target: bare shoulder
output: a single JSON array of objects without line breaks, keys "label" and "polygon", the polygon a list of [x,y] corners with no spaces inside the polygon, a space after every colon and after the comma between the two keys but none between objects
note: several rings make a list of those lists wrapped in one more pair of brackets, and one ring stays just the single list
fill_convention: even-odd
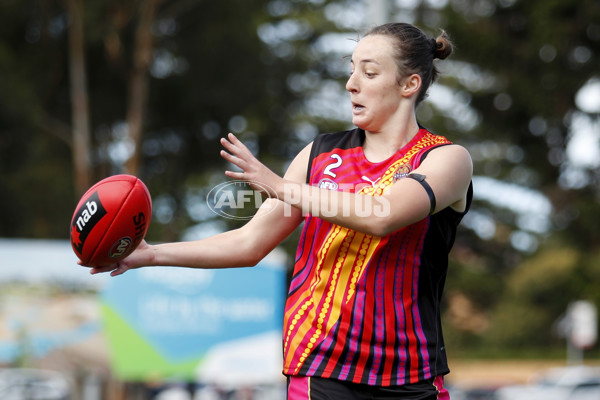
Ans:
[{"label": "bare shoulder", "polygon": [[460,145],[456,144],[451,144],[449,145],[441,146],[433,149],[430,153],[430,155],[435,155],[441,157],[457,157],[466,161],[471,162],[471,158],[470,154],[466,148]]},{"label": "bare shoulder", "polygon": [[442,167],[446,170],[453,169],[457,172],[463,172],[471,178],[473,166],[472,159],[468,151],[465,147],[455,144],[450,145],[441,146],[430,151],[430,152],[422,163],[423,167],[427,169],[432,168],[436,169]]}]

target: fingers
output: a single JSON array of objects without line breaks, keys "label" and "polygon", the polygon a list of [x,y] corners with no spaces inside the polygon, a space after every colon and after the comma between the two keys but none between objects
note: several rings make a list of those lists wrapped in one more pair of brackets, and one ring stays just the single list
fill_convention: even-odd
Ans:
[{"label": "fingers", "polygon": [[243,161],[239,156],[242,149],[232,143],[232,142],[225,138],[220,138],[221,145],[226,149],[220,151],[221,157],[227,161],[241,168],[239,164]]},{"label": "fingers", "polygon": [[118,267],[114,264],[113,264],[109,266],[101,266],[91,267],[90,272],[90,274],[94,275],[96,274],[109,272],[117,268]]},{"label": "fingers", "polygon": [[114,277],[122,274],[128,270],[128,268],[126,265],[122,264],[117,264],[118,267],[111,272],[109,276]]},{"label": "fingers", "polygon": [[248,151],[247,147],[243,144],[243,142],[238,139],[233,133],[228,133],[227,138],[231,144],[232,144],[243,149]]},{"label": "fingers", "polygon": [[96,266],[84,265],[80,260],[77,264],[91,268],[90,269],[90,274],[95,275],[95,274],[108,273],[114,277],[122,274],[131,269],[135,269],[144,266],[153,265],[153,254],[152,247],[143,239],[134,251],[125,258],[108,265]]},{"label": "fingers", "polygon": [[244,161],[240,158],[236,156],[231,154],[224,150],[221,150],[220,153],[221,157],[227,161],[243,169],[241,165],[239,164],[245,164]]},{"label": "fingers", "polygon": [[243,170],[241,172],[229,171],[225,171],[225,174],[229,177],[235,179],[243,180],[247,178],[247,174],[251,168],[251,162],[253,161],[254,157],[247,147],[233,134],[229,133],[226,138],[221,138],[220,141],[225,150],[221,150],[220,154],[223,159]]},{"label": "fingers", "polygon": [[243,160],[230,154],[223,150],[221,150],[220,154],[223,159],[236,166],[243,170],[240,172],[226,170],[225,175],[231,178],[236,179],[243,180],[245,175],[244,171],[246,170],[246,165]]},{"label": "fingers", "polygon": [[230,153],[240,158],[245,158],[252,154],[249,150],[236,136],[231,133],[229,133],[226,138],[221,138],[220,142],[225,149]]},{"label": "fingers", "polygon": [[89,273],[93,275],[97,274],[110,272],[110,275],[114,277],[122,274],[129,269],[126,264],[120,263],[117,263],[105,266],[100,266],[92,267]]}]

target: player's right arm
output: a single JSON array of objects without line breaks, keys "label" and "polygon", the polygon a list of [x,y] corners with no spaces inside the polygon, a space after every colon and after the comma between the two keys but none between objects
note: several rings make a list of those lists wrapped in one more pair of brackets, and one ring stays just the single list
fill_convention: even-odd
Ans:
[{"label": "player's right arm", "polygon": [[[128,270],[146,266],[174,266],[196,268],[225,268],[254,266],[295,230],[302,221],[302,214],[300,210],[276,199],[266,199],[251,220],[240,228],[224,232],[211,237],[195,241],[166,243],[151,245],[144,240],[133,253],[117,263],[108,266],[92,268],[91,274],[110,272],[112,276],[120,275]],[[300,183],[305,183],[311,145],[307,145],[296,157],[292,162],[286,173],[284,178]]]}]

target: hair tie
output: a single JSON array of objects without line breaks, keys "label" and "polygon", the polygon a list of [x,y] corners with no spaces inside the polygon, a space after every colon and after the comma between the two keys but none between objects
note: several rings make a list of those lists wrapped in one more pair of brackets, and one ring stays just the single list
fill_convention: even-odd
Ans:
[{"label": "hair tie", "polygon": [[434,57],[438,47],[437,42],[435,38],[431,38],[433,39],[430,39],[431,47],[431,51]]}]

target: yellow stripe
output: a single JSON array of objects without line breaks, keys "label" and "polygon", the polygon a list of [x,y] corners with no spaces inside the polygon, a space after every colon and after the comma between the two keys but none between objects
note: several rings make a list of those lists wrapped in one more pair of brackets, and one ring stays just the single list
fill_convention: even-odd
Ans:
[{"label": "yellow stripe", "polygon": [[[326,277],[330,278],[329,285],[325,285],[329,280],[320,280],[319,285],[315,287],[312,298],[315,299],[313,303],[315,306],[321,302],[327,288],[328,290],[318,315],[313,307],[310,314],[312,321],[310,318],[304,321],[303,326],[307,332],[313,326],[312,322],[316,317],[316,328],[310,340],[306,345],[300,357],[296,366],[296,373],[300,368],[310,353],[311,353],[315,343],[319,342],[322,335],[328,332],[340,313],[340,309],[332,306],[332,301],[339,279],[339,275],[347,252],[354,235],[354,231],[350,231],[345,228],[341,228],[347,235],[337,235],[335,242],[341,242],[341,244],[333,247],[341,250],[336,254],[329,252],[325,261],[326,265],[334,265],[333,271]],[[301,336],[300,343],[304,335]]]},{"label": "yellow stripe", "polygon": [[[323,260],[322,264],[335,266],[330,270],[325,268],[320,271],[318,282],[311,284],[311,289],[304,295],[303,299],[309,298],[296,313],[291,323],[286,336],[284,347],[290,346],[290,338],[292,346],[299,346],[316,321],[315,331],[309,341],[305,346],[295,367],[297,372],[316,344],[326,336],[339,319],[343,303],[349,302],[355,293],[356,284],[362,275],[381,238],[339,227],[340,232],[335,238],[331,238],[331,247],[339,249],[337,253],[332,252]],[[287,352],[286,365],[292,362],[293,354]],[[298,324],[298,322],[308,308],[308,316],[302,323]],[[318,311],[315,307],[324,297],[323,304]],[[348,287],[348,294],[344,293]],[[325,280],[323,275],[327,275]],[[310,298],[310,293],[314,294]]]},{"label": "yellow stripe", "polygon": [[[323,270],[323,265],[332,265],[335,254],[328,254],[328,250],[334,242],[338,242],[343,239],[342,230],[342,226],[334,225],[332,230],[328,235],[318,253],[318,262],[313,279],[309,287],[296,303],[288,309],[292,312],[296,312],[289,327],[284,344],[284,348],[288,349],[290,345],[296,348],[298,347],[312,326],[312,322],[316,317],[316,311],[314,305],[319,303],[323,295],[325,285],[320,283],[326,281],[330,273],[330,269]],[[285,365],[290,365],[296,352],[288,351],[285,361]],[[298,326],[297,322],[307,310],[309,316]],[[286,320],[290,320],[291,315],[286,313]],[[304,301],[302,307],[298,308],[299,304]],[[297,325],[297,332],[293,334],[294,329]],[[323,274],[328,275],[323,279]],[[323,286],[323,289],[316,289]]]}]

